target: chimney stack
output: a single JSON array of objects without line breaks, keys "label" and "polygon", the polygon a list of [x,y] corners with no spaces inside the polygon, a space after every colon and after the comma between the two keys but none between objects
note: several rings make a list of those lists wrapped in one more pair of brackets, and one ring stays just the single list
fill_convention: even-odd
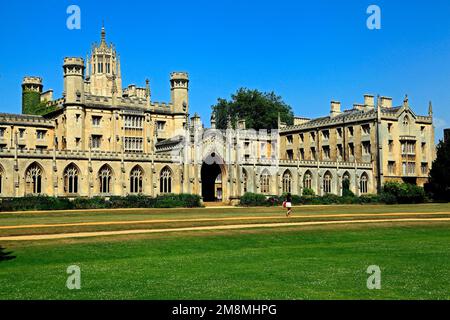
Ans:
[{"label": "chimney stack", "polygon": [[381,107],[384,108],[392,108],[392,99],[391,97],[387,97],[383,96],[379,99],[381,99]]},{"label": "chimney stack", "polygon": [[338,101],[331,101],[331,107],[330,116],[333,117],[337,116],[337,115],[341,114],[341,103]]},{"label": "chimney stack", "polygon": [[368,109],[373,109],[375,104],[374,101],[374,95],[373,95],[368,94],[364,95],[364,107]]}]

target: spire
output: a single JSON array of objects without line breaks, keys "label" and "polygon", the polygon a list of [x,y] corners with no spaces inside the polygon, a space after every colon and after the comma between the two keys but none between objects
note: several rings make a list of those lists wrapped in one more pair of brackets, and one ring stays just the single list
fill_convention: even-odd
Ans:
[{"label": "spire", "polygon": [[406,108],[409,108],[409,99],[407,94],[406,93],[405,98],[403,102],[403,106]]},{"label": "spire", "polygon": [[104,21],[102,24],[101,35],[101,43],[105,43],[106,45],[106,33],[104,25]]},{"label": "spire", "polygon": [[430,100],[429,105],[428,113],[430,117],[434,114],[433,113],[432,100],[431,102]]}]

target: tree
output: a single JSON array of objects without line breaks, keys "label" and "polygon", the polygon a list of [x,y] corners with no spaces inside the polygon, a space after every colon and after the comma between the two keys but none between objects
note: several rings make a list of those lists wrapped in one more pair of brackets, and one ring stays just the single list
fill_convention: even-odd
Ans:
[{"label": "tree", "polygon": [[445,141],[440,141],[437,147],[437,155],[436,159],[433,163],[430,172],[430,176],[429,183],[427,189],[432,195],[435,200],[442,201],[450,201],[450,138]]},{"label": "tree", "polygon": [[4,248],[0,246],[0,262],[3,261],[11,260],[15,258],[15,256],[11,256],[12,252],[5,252],[5,250]]},{"label": "tree", "polygon": [[242,119],[246,121],[246,127],[257,130],[262,129],[274,129],[278,128],[278,116],[280,116],[280,120],[288,125],[293,125],[293,113],[291,107],[284,102],[281,97],[272,92],[261,92],[257,90],[251,90],[246,88],[242,88],[232,95],[230,101],[225,99],[219,98],[217,104],[212,107],[214,113],[216,118],[216,127],[219,129],[226,129],[229,117],[232,125],[235,129],[238,120]]}]

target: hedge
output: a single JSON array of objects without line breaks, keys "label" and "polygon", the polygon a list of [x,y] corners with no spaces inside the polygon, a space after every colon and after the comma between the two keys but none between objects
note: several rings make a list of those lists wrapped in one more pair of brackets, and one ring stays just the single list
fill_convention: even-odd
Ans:
[{"label": "hedge", "polygon": [[[304,196],[292,195],[292,204],[297,205],[320,205],[343,204],[375,204],[379,203],[390,204],[411,204],[422,203],[426,201],[425,190],[421,187],[409,184],[393,183],[390,182],[385,184],[384,188],[380,195],[364,195],[357,197],[349,190],[346,192],[344,196],[338,196],[333,194],[329,194],[322,196],[316,196],[309,191],[303,193]],[[240,206],[280,206],[285,199],[285,195],[279,196],[265,196],[260,194],[246,193],[241,199]]]},{"label": "hedge", "polygon": [[66,198],[60,198],[44,196],[29,196],[21,198],[11,198],[0,200],[0,211],[28,211],[51,210],[89,209],[125,208],[172,208],[183,207],[192,208],[201,206],[201,199],[199,195],[183,194],[171,194],[158,196],[154,198],[140,195],[121,197],[112,197],[108,199],[99,197],[89,198],[77,198],[73,200]]}]

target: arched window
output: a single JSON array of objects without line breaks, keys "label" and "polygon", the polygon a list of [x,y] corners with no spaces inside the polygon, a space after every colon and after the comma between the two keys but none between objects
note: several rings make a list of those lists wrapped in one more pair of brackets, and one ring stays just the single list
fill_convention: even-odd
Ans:
[{"label": "arched window", "polygon": [[143,170],[138,166],[131,171],[130,176],[130,193],[136,194],[144,192],[143,191]]},{"label": "arched window", "polygon": [[307,171],[304,176],[303,181],[303,188],[312,189],[312,176],[310,172],[308,171]]},{"label": "arched window", "polygon": [[171,193],[172,191],[172,172],[170,168],[169,167],[165,167],[161,172],[160,177],[160,193],[164,194]]},{"label": "arched window", "polygon": [[368,177],[366,173],[363,173],[360,180],[360,193],[363,194],[367,194],[368,192]]},{"label": "arched window", "polygon": [[347,172],[345,172],[342,178],[342,191],[344,196],[346,193],[346,191],[349,191],[351,187],[351,183],[350,174]]},{"label": "arched window", "polygon": [[2,167],[0,165],[0,195],[2,194],[3,190],[3,172],[4,172]]},{"label": "arched window", "polygon": [[409,125],[409,117],[407,116],[405,116],[403,120],[403,124],[405,127]]},{"label": "arched window", "polygon": [[77,167],[75,165],[71,164],[65,169],[64,174],[64,192],[67,194],[76,194],[78,193],[79,171]]},{"label": "arched window", "polygon": [[100,170],[98,175],[99,181],[100,193],[103,194],[110,194],[111,192],[112,169],[107,165],[104,165]]},{"label": "arched window", "polygon": [[323,179],[323,190],[325,194],[330,193],[331,193],[331,187],[332,177],[330,173],[331,172],[326,172]]},{"label": "arched window", "polygon": [[242,184],[243,190],[243,192],[246,193],[247,191],[248,175],[246,170],[244,169],[243,168],[242,174],[243,186]]},{"label": "arched window", "polygon": [[266,170],[264,170],[260,177],[260,179],[261,193],[266,194],[268,194],[270,191],[270,175],[268,171]]},{"label": "arched window", "polygon": [[37,195],[42,193],[42,174],[43,170],[42,170],[41,166],[35,163],[35,164],[30,165],[26,172],[25,178],[26,182],[26,194]]},{"label": "arched window", "polygon": [[292,191],[292,176],[289,170],[286,170],[282,178],[282,189],[283,193],[291,193]]}]

